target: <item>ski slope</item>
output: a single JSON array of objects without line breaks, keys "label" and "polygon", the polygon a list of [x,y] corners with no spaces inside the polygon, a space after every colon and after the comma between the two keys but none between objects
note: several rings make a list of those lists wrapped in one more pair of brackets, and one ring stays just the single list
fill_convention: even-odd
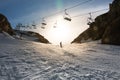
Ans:
[{"label": "ski slope", "polygon": [[74,44],[64,45],[63,48],[60,48],[59,45],[46,44],[42,44],[42,43],[24,40],[18,40],[2,34],[1,32],[0,35],[0,80],[120,80],[120,46],[107,45],[99,44],[99,42],[91,42],[80,44]]}]

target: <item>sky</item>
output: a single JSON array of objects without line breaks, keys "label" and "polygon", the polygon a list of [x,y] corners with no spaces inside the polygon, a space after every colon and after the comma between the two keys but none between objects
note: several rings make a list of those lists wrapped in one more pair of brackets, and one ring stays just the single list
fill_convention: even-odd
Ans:
[{"label": "sky", "polygon": [[[87,19],[89,15],[86,15],[73,18],[71,22],[66,22],[68,21],[63,20],[63,15],[64,17],[64,9],[68,8],[88,0],[0,0],[0,13],[4,14],[7,17],[11,24],[13,28],[17,25],[15,24],[21,23],[25,25],[30,25],[34,22],[36,23],[37,27],[36,31],[35,29],[34,31],[38,32],[44,36],[53,43],[58,43],[61,41],[70,42],[82,32],[88,28],[89,27],[85,24],[87,23],[86,20]],[[91,1],[85,4],[80,5],[74,8],[67,10],[67,12],[70,16],[74,16],[99,10],[108,8],[109,7],[109,3],[112,3],[113,0],[91,0]],[[43,17],[45,17],[45,16],[49,16],[49,17],[46,17],[46,21],[48,24],[44,30],[40,28],[41,26],[41,22]],[[92,15],[93,19],[94,18],[99,15],[108,11],[103,11],[93,14]],[[57,22],[59,27],[55,29],[52,28],[52,25],[53,27],[56,21]],[[60,11],[63,10],[63,12],[60,13],[56,15],[54,15],[53,14]],[[50,17],[49,15],[53,15],[52,16],[51,16]]]}]

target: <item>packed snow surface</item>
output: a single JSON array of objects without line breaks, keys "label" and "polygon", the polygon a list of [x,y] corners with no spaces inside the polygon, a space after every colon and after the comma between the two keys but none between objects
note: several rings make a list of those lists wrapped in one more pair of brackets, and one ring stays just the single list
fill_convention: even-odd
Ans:
[{"label": "packed snow surface", "polygon": [[14,39],[1,33],[0,34],[0,80],[120,80],[120,46],[106,45],[100,44],[97,42],[91,42],[80,44],[74,44],[64,45],[63,48],[60,48],[59,45],[45,44],[44,44],[37,42],[24,40],[20,40]]}]

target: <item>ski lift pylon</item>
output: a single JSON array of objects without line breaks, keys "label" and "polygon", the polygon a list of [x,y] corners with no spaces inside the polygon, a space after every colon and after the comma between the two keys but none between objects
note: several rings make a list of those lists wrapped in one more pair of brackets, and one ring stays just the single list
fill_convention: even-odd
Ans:
[{"label": "ski lift pylon", "polygon": [[65,10],[64,13],[65,11],[64,18],[65,20],[70,21],[72,20],[70,15],[66,12],[67,10],[66,8]]}]

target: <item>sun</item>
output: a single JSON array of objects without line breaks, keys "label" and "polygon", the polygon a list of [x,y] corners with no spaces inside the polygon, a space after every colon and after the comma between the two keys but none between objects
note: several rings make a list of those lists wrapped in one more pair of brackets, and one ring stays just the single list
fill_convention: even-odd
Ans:
[{"label": "sun", "polygon": [[57,24],[56,28],[53,29],[53,27],[49,32],[49,40],[54,44],[59,44],[61,42],[64,44],[70,43],[71,39],[70,32],[71,34],[71,30],[67,23],[63,18],[59,17],[58,19],[57,17]]}]

